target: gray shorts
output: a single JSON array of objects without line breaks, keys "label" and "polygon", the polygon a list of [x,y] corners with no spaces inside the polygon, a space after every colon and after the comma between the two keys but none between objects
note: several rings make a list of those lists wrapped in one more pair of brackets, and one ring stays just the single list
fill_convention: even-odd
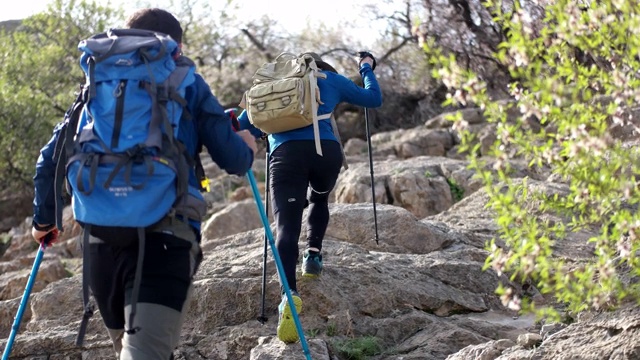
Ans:
[{"label": "gray shorts", "polygon": [[192,288],[192,280],[202,256],[196,233],[192,227],[183,222],[166,220],[148,230],[145,240],[145,250],[142,279],[134,322],[134,326],[141,329],[134,334],[127,334],[123,329],[129,328],[128,323],[131,306],[130,302],[136,265],[138,248],[137,243],[126,247],[112,246],[96,238],[90,240],[90,282],[92,292],[103,320],[113,342],[119,360],[153,360],[170,359],[173,351],[178,344],[181,330]]}]

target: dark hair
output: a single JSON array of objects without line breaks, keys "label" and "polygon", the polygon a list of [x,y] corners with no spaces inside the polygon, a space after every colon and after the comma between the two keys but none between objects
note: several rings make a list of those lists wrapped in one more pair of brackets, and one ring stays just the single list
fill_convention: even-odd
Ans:
[{"label": "dark hair", "polygon": [[178,20],[169,12],[165,10],[157,8],[144,8],[136,11],[130,15],[126,22],[125,26],[128,28],[146,30],[158,32],[166,34],[170,36],[178,43],[182,43],[183,30]]},{"label": "dark hair", "polygon": [[336,69],[334,67],[327,63],[323,61],[321,57],[317,53],[313,52],[306,52],[299,55],[302,56],[309,56],[314,59],[314,60],[316,64],[320,70],[331,71],[329,72],[337,73]]}]

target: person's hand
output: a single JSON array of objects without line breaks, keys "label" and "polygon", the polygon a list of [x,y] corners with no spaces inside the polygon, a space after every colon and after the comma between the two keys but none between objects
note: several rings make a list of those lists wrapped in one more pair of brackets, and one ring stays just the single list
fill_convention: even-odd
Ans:
[{"label": "person's hand", "polygon": [[368,52],[364,51],[362,51],[358,53],[359,68],[360,66],[361,68],[364,63],[369,64],[372,70],[375,70],[376,65],[376,61],[372,54]]},{"label": "person's hand", "polygon": [[44,225],[35,224],[32,229],[32,235],[35,241],[41,244],[50,245],[58,240],[58,229],[53,225]]},{"label": "person's hand", "polygon": [[361,58],[359,66],[361,67],[364,64],[369,64],[372,69],[373,69],[373,65],[374,63],[373,59],[369,57],[366,57],[362,59]]},{"label": "person's hand", "polygon": [[247,130],[241,130],[236,132],[243,140],[249,147],[253,152],[254,154],[257,153],[257,145],[255,137]]}]

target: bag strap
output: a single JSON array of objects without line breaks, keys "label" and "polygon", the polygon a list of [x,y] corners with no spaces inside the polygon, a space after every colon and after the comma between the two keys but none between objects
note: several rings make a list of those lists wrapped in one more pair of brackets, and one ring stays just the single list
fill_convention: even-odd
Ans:
[{"label": "bag strap", "polygon": [[[317,114],[318,108],[318,103],[315,98],[310,101],[311,103],[311,109],[313,129],[315,142],[316,152],[318,155],[323,156],[322,150],[319,137],[319,125],[318,123],[319,119]],[[319,92],[315,75],[314,71],[310,71],[308,77],[309,75],[309,94],[315,97]]]},{"label": "bag strap", "polygon": [[346,171],[349,168],[348,165],[345,152],[339,132],[338,128],[337,123],[333,114],[332,112],[330,116],[330,117],[332,129],[335,136],[340,146],[341,151],[343,159],[343,166]]},{"label": "bag strap", "polygon": [[326,79],[326,74],[321,73],[314,61],[308,63],[310,71],[307,76],[309,77],[309,94],[314,97],[311,100],[311,108],[312,120],[316,152],[318,155],[323,156],[319,134],[319,126],[318,121],[324,119],[328,119],[332,114],[324,114],[319,117],[317,114],[318,108],[318,104],[322,104],[319,88],[317,82],[317,78]]},{"label": "bag strap", "polygon": [[82,241],[83,262],[82,265],[82,288],[83,310],[83,314],[76,340],[76,346],[82,346],[90,318],[94,315],[94,307],[90,300],[90,292],[89,275],[88,277],[90,266],[90,251],[89,249],[91,225],[86,223],[83,230]]},{"label": "bag strap", "polygon": [[62,222],[64,204],[62,196],[67,160],[72,155],[74,146],[74,138],[81,114],[86,101],[87,92],[81,87],[76,99],[65,115],[64,123],[55,144],[53,157],[56,164],[54,179],[55,215],[56,226],[59,231],[63,231],[63,220]]},{"label": "bag strap", "polygon": [[205,192],[209,192],[210,190],[209,180],[206,175],[200,156],[203,150],[203,146],[200,142],[196,148],[196,154],[194,159],[195,172],[196,178],[199,182],[200,188],[199,190]]},{"label": "bag strap", "polygon": [[293,59],[298,57],[298,56],[290,52],[281,52],[274,60],[274,62],[277,62],[286,58],[285,62],[287,60]]}]

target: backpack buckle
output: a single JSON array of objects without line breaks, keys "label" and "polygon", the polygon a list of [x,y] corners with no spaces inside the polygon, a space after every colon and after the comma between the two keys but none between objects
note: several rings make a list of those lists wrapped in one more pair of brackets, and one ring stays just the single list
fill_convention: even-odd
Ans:
[{"label": "backpack buckle", "polygon": [[92,162],[95,155],[94,153],[89,153],[85,158],[82,165],[87,166],[91,165]]},{"label": "backpack buckle", "polygon": [[142,144],[138,144],[134,146],[126,150],[125,149],[125,154],[130,158],[134,160],[140,160],[143,156],[142,152],[146,145]]},{"label": "backpack buckle", "polygon": [[255,104],[257,110],[260,111],[264,111],[266,108],[266,102],[260,102]]},{"label": "backpack buckle", "polygon": [[161,103],[165,103],[169,101],[169,96],[167,87],[158,85],[157,88],[156,95],[157,101]]}]

